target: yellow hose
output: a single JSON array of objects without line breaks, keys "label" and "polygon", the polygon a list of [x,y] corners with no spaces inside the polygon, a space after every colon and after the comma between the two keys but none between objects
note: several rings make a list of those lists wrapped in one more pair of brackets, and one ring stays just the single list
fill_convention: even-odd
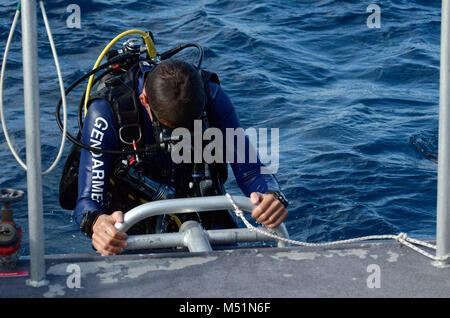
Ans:
[{"label": "yellow hose", "polygon": [[[150,58],[154,58],[158,55],[155,49],[154,44],[150,36],[145,32],[137,29],[133,29],[124,32],[115,37],[104,49],[99,56],[93,68],[93,69],[97,68],[100,64],[104,57],[113,45],[122,38],[128,35],[133,34],[140,34],[143,38],[146,45],[148,54]],[[84,114],[86,117],[87,109],[87,104],[89,99],[93,81],[95,74],[90,76],[87,87],[84,105]]]},{"label": "yellow hose", "polygon": [[[167,214],[173,219],[178,227],[179,228],[181,228],[182,223],[180,219],[174,214],[169,214],[171,213]],[[143,204],[150,202],[150,201],[140,198],[139,199],[142,205]],[[130,194],[129,193],[128,197],[133,200],[135,200],[135,198]]]}]

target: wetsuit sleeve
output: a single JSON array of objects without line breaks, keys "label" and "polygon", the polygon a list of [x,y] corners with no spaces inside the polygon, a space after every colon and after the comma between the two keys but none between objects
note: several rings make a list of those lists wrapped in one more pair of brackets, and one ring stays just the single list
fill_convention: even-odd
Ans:
[{"label": "wetsuit sleeve", "polygon": [[[98,211],[102,213],[106,213],[106,194],[112,167],[113,159],[113,155],[97,153],[82,149],[80,159],[78,183],[78,195],[77,204],[74,213],[74,219],[79,226],[82,220],[83,214],[89,211]],[[110,106],[105,100],[97,99],[92,102],[83,123],[82,136],[82,143],[97,148],[113,150],[117,150],[119,143],[112,113]]]},{"label": "wetsuit sleeve", "polygon": [[243,131],[234,108],[229,98],[219,85],[210,82],[210,97],[211,104],[210,121],[210,125],[220,129],[224,138],[224,147],[223,152],[227,158],[233,160],[227,160],[230,164],[236,179],[238,185],[246,196],[250,196],[251,192],[258,192],[263,193],[269,190],[274,191],[280,191],[278,183],[274,175],[265,173],[263,168],[264,166],[258,157],[253,146],[250,142],[248,136],[244,138],[245,146],[240,149],[238,140],[239,136],[231,139],[227,135],[227,130],[236,132],[240,129]]}]

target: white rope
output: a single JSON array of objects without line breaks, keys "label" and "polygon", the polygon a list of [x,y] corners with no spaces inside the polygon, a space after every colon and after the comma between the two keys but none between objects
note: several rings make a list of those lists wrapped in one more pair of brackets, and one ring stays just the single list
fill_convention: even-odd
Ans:
[{"label": "white rope", "polygon": [[[40,4],[44,21],[52,52],[54,59],[61,92],[63,109],[63,121],[64,125],[60,148],[57,157],[49,168],[41,174],[45,175],[49,173],[55,168],[62,156],[64,148],[66,136],[67,106],[66,102],[64,86],[56,49],[53,40],[44,5],[40,0]],[[15,14],[6,45],[0,75],[0,118],[3,131],[8,146],[16,160],[23,169],[28,170],[26,165],[17,154],[11,141],[6,127],[3,109],[3,87],[7,58],[13,35],[21,12],[17,9]]]},{"label": "white rope", "polygon": [[10,31],[7,42],[3,58],[0,76],[0,114],[1,122],[6,141],[13,155],[19,164],[26,170],[27,170],[26,164],[22,161],[16,152],[10,140],[8,132],[5,124],[5,120],[3,110],[3,89],[4,77],[7,59],[9,49],[15,29],[18,20],[20,15],[20,11],[16,9],[16,11]]},{"label": "white rope", "polygon": [[63,130],[62,135],[61,142],[58,154],[53,163],[42,175],[45,175],[51,172],[56,166],[60,160],[63,154],[66,137],[67,125],[67,109],[66,98],[63,80],[59,62],[58,57],[52,35],[49,23],[47,17],[43,1],[39,2],[42,13],[43,18],[47,33],[53,56],[59,82],[61,97],[62,97],[63,117]]},{"label": "white rope", "polygon": [[324,247],[370,240],[378,240],[393,239],[402,244],[431,259],[438,261],[444,261],[450,258],[450,254],[440,257],[435,256],[416,246],[413,244],[424,246],[428,248],[436,250],[436,246],[429,243],[410,238],[408,237],[406,233],[400,233],[397,235],[373,235],[331,242],[321,243],[311,243],[294,240],[278,236],[266,229],[255,227],[245,218],[244,213],[237,205],[232,198],[230,194],[225,194],[233,207],[235,213],[243,222],[250,231],[255,231],[272,238],[278,241],[282,241],[290,244],[311,247]]}]

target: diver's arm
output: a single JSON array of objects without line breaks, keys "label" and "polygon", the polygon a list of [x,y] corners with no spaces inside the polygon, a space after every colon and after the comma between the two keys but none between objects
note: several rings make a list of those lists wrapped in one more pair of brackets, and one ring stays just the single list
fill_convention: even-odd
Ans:
[{"label": "diver's arm", "polygon": [[[92,237],[92,244],[95,249],[103,255],[109,255],[121,253],[126,245],[127,234],[117,230],[114,226],[115,222],[123,223],[123,213],[120,211],[116,211],[109,216],[106,211],[106,195],[113,163],[113,156],[108,154],[96,153],[82,149],[79,169],[77,206],[74,212],[76,222],[85,234]],[[84,121],[82,133],[82,142],[92,147],[111,150],[117,150],[119,147],[118,135],[113,123],[114,119],[110,106],[105,100],[97,99],[92,102],[90,106]]]},{"label": "diver's arm", "polygon": [[[235,143],[232,145],[226,145],[226,132],[227,128],[232,128],[235,130],[241,126],[231,101],[222,89],[218,85],[211,83],[210,86],[211,108],[210,116],[211,126],[219,128],[224,136],[224,153],[233,145],[233,162],[230,164],[236,179],[237,183],[245,195],[249,196],[253,204],[259,204],[252,212],[252,216],[259,222],[271,228],[278,226],[287,217],[287,212],[285,202],[280,201],[273,192],[281,193],[279,185],[274,175],[264,173],[263,165],[259,159],[256,152],[251,145],[247,136],[245,136],[245,154],[241,154],[237,152],[239,150]],[[253,152],[255,160],[250,160],[250,153]],[[238,157],[243,155],[246,157],[238,161]]]},{"label": "diver's arm", "polygon": [[[262,174],[264,165],[262,164],[257,155],[254,156],[256,160],[250,160],[249,155],[249,150],[255,152],[247,136],[245,136],[245,158],[241,158],[242,163],[238,163],[238,157],[242,155],[237,153],[238,147],[235,145],[227,145],[226,142],[226,129],[231,128],[235,130],[241,127],[238,117],[230,100],[224,91],[217,85],[211,82],[210,87],[211,102],[210,123],[212,127],[216,127],[220,129],[224,137],[224,148],[223,152],[225,157],[227,149],[234,151],[233,158],[233,162],[230,163],[237,182],[244,194],[248,196],[253,192],[280,191],[279,185],[273,174]],[[234,146],[234,150],[230,147]]]},{"label": "diver's arm", "polygon": [[[109,181],[109,177],[113,159],[111,155],[98,153],[93,153],[82,148],[80,160],[78,182],[78,195],[77,204],[74,213],[75,220],[78,225],[81,225],[84,214],[90,211],[97,211],[103,214],[106,213],[105,208],[105,197]],[[113,119],[111,110],[106,101],[98,99],[92,102],[84,120],[82,132],[82,143],[90,146],[105,149],[116,149],[118,144],[116,131],[113,125]]]}]

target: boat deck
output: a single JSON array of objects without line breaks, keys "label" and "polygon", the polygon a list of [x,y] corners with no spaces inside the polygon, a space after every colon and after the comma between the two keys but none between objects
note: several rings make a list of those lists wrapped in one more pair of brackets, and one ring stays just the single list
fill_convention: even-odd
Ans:
[{"label": "boat deck", "polygon": [[[35,288],[26,285],[27,277],[0,277],[0,297],[121,297],[210,298],[219,297],[258,298],[275,297],[279,298],[316,297],[450,297],[450,267],[440,268],[432,265],[430,260],[414,251],[393,241],[379,241],[371,243],[351,244],[331,248],[273,247],[241,248],[198,253],[178,252],[121,255],[105,257],[96,254],[46,255],[46,279],[50,282],[47,286]],[[14,271],[29,271],[29,261],[23,258]],[[79,289],[76,285],[73,268],[80,268]]]}]

